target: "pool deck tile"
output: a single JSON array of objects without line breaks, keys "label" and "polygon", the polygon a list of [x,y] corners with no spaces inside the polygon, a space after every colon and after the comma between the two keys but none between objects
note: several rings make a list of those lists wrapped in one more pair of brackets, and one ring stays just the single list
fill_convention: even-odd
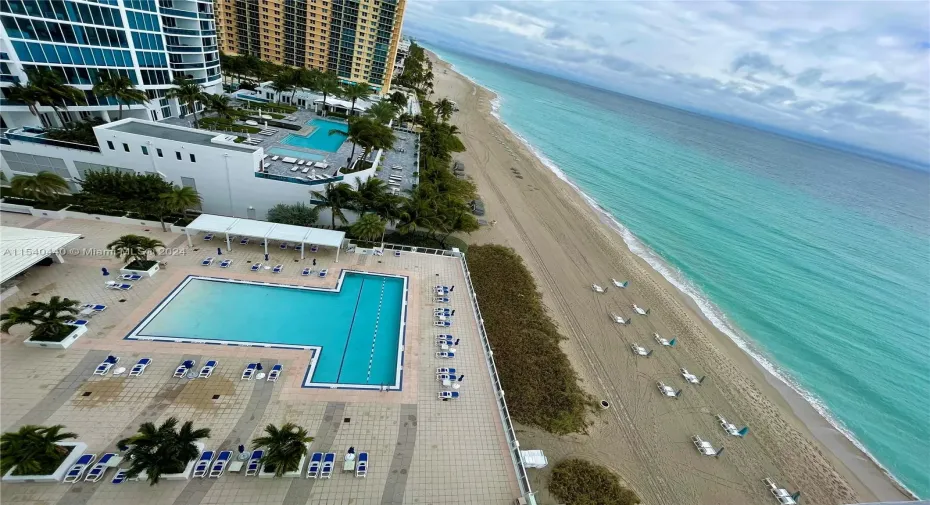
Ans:
[{"label": "pool deck tile", "polygon": [[[1,430],[15,430],[24,423],[63,424],[98,454],[113,450],[116,439],[133,432],[142,420],[161,422],[172,416],[212,429],[207,448],[234,450],[237,444],[260,435],[268,423],[296,422],[319,439],[311,453],[328,442],[340,461],[349,445],[371,454],[369,477],[362,479],[336,471],[332,479],[308,485],[287,479],[260,479],[231,474],[209,483],[162,481],[153,491],[146,483],[109,484],[109,479],[90,485],[0,484],[4,504],[65,503],[96,504],[281,504],[289,497],[314,503],[461,503],[508,504],[519,494],[472,308],[467,296],[461,263],[457,259],[419,254],[377,257],[343,253],[336,264],[334,251],[324,249],[300,262],[295,251],[270,250],[272,261],[294,266],[281,274],[248,272],[247,261],[262,261],[263,251],[258,245],[237,246],[222,255],[235,261],[233,268],[201,267],[198,262],[223,243],[194,238],[194,248],[188,248],[182,235],[161,232],[160,226],[145,227],[76,220],[43,220],[1,213],[2,224],[81,233],[84,237],[62,264],[29,269],[18,283],[20,292],[3,301],[4,308],[55,295],[107,305],[107,310],[91,318],[88,332],[67,351],[28,348],[21,344],[29,329],[19,326],[0,336]],[[410,277],[403,392],[316,389],[300,387],[310,357],[304,351],[126,340],[124,336],[188,274],[322,286],[334,286],[341,268],[404,275]],[[101,253],[106,244],[127,232],[148,235],[181,248],[157,259],[169,261],[167,269],[123,292],[104,289],[101,267],[116,273],[122,262]],[[435,284],[458,285],[448,306],[458,311],[450,333],[463,340],[454,360],[435,359],[434,328],[432,324],[432,291]],[[142,377],[91,376],[92,367],[107,353],[121,356],[119,366],[128,369],[143,355],[154,359]],[[436,400],[441,387],[433,377],[437,366],[453,366],[467,375],[458,400],[447,402]],[[238,380],[246,363],[256,360],[285,363],[285,372],[277,383]],[[211,357],[221,362],[210,379],[174,379],[171,372],[183,359],[197,359],[198,364]],[[300,277],[300,270],[314,258],[331,272],[327,279]],[[340,420],[332,417],[332,404],[344,405]],[[453,463],[454,471],[436,471]]]}]

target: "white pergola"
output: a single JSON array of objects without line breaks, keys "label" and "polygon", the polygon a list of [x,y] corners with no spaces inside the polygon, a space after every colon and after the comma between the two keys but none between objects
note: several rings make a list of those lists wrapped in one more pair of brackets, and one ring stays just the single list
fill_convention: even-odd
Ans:
[{"label": "white pergola", "polygon": [[338,262],[339,252],[345,237],[345,232],[275,223],[248,219],[206,214],[202,214],[188,225],[185,229],[189,245],[193,246],[191,232],[203,232],[225,235],[227,249],[232,250],[230,236],[239,236],[264,239],[264,253],[268,255],[268,241],[273,240],[289,243],[301,243],[301,259],[304,259],[304,252],[307,244],[324,246],[336,248],[336,262]]},{"label": "white pergola", "polygon": [[59,251],[73,241],[81,238],[79,234],[64,233],[42,230],[0,226],[0,256],[2,260],[0,267],[0,282],[4,282],[24,271],[47,257],[52,257],[55,262],[62,262]]}]

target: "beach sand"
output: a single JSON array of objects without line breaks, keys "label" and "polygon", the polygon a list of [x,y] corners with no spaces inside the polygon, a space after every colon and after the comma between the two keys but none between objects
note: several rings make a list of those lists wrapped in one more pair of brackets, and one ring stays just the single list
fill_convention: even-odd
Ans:
[{"label": "beach sand", "polygon": [[[593,422],[587,434],[557,437],[532,428],[518,427],[518,437],[523,449],[543,449],[551,462],[548,470],[529,470],[539,503],[557,503],[546,491],[551,466],[566,457],[581,457],[609,467],[648,504],[691,504],[738,505],[776,503],[761,480],[767,476],[792,492],[800,490],[804,504],[842,504],[868,501],[909,499],[877,467],[797,395],[766,372],[700,314],[694,303],[640,258],[630,252],[618,233],[570,186],[548,169],[490,113],[493,93],[470,82],[432,54],[436,100],[444,96],[455,101],[460,109],[452,118],[468,151],[456,155],[474,180],[487,209],[486,219],[495,224],[471,235],[471,242],[503,244],[515,248],[533,272],[547,307],[567,338],[563,346],[588,391],[598,400],[607,399],[611,406],[592,415]],[[700,456],[691,443],[694,434],[726,449],[719,458]],[[750,426],[747,438],[727,437],[715,419],[717,413],[738,426]],[[684,391],[679,399],[662,397],[655,386],[658,380]],[[679,373],[681,366],[706,379],[701,386],[686,384]],[[629,346],[634,342],[656,351],[650,358],[633,357]],[[632,325],[622,327],[608,318],[611,311],[635,318]],[[666,338],[678,337],[677,347],[660,347],[653,339],[653,331]],[[633,316],[632,303],[652,309],[648,316]],[[613,288],[610,279],[631,280],[628,289]],[[592,283],[610,287],[605,294],[596,294],[590,288]]]}]

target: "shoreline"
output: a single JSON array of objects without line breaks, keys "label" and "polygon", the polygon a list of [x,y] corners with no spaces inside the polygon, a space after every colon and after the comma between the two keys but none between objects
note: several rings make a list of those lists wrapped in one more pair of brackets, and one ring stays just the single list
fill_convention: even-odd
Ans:
[{"label": "shoreline", "polygon": [[[430,56],[442,68],[450,71],[474,86],[473,95],[487,94],[488,110],[478,112],[486,114],[490,126],[496,123],[524,155],[534,158],[534,163],[549,171],[550,175],[564,183],[586,207],[590,214],[620,240],[628,255],[643,268],[649,271],[661,287],[675,298],[710,331],[712,343],[730,359],[738,364],[742,372],[751,377],[764,392],[764,396],[776,404],[786,420],[816,446],[824,449],[825,456],[861,495],[872,495],[877,499],[916,499],[915,495],[896,479],[840,428],[841,423],[835,424],[821,412],[791,383],[791,379],[774,372],[779,367],[751,350],[751,341],[725,322],[725,317],[708,299],[696,300],[695,296],[700,297],[699,292],[691,292],[685,287],[687,280],[676,277],[672,268],[640,242],[633,234],[578,187],[550,160],[517,132],[504,122],[499,115],[500,99],[497,94],[457,71],[454,66],[429,51]],[[444,91],[440,85],[437,90]],[[714,317],[708,316],[710,310]]]}]

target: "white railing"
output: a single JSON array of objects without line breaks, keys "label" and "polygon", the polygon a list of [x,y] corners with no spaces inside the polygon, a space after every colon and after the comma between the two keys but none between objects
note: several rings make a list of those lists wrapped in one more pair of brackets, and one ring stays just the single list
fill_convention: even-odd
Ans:
[{"label": "white railing", "polygon": [[466,284],[471,299],[479,333],[485,354],[486,361],[497,401],[498,408],[508,445],[509,452],[514,466],[522,496],[530,504],[535,504],[535,499],[522,457],[510,414],[504,397],[504,393],[493,356],[493,352],[487,336],[477,299],[477,295],[474,290],[464,252],[433,248],[427,248],[384,243],[382,247],[386,250],[395,250],[460,258]]}]

